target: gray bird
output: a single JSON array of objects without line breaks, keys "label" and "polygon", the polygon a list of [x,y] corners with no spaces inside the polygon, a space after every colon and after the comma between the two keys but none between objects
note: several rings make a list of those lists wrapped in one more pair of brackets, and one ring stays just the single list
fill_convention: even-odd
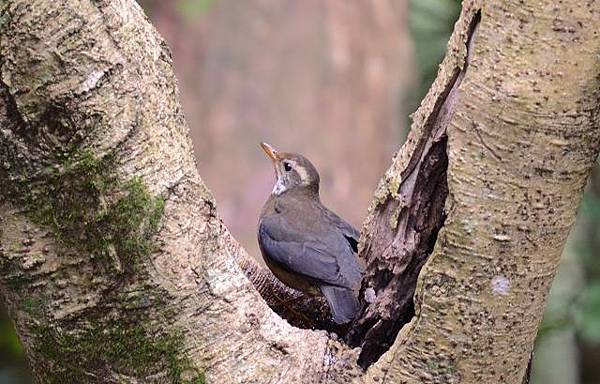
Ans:
[{"label": "gray bird", "polygon": [[266,143],[260,143],[263,149],[273,162],[276,175],[276,182],[272,192],[261,212],[258,227],[258,241],[264,259],[267,265],[277,278],[290,287],[312,295],[324,294],[332,313],[334,322],[341,324],[350,322],[355,316],[359,308],[357,296],[363,273],[363,269],[357,258],[358,231],[321,203],[319,193],[319,174],[313,165],[304,157],[298,154],[278,152]]}]

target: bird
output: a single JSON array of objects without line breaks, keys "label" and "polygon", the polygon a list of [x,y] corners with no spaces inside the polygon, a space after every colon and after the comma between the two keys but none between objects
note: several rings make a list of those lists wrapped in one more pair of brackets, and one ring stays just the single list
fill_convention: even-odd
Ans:
[{"label": "bird", "polygon": [[279,152],[263,141],[260,145],[272,162],[275,170],[276,180],[272,191],[262,209],[259,219],[257,235],[259,246],[265,263],[277,278],[286,285],[307,294],[324,296],[332,314],[332,320],[338,324],[346,324],[353,320],[359,310],[358,293],[364,272],[364,268],[357,256],[360,233],[352,226],[322,204],[319,192],[320,176],[313,164],[304,156],[294,153]]}]

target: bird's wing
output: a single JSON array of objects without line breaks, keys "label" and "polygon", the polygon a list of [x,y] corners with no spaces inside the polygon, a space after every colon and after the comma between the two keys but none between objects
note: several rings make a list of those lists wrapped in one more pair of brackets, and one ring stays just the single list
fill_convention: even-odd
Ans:
[{"label": "bird's wing", "polygon": [[354,252],[358,252],[358,245],[360,237],[360,232],[332,211],[328,209],[324,211],[326,217],[330,223],[339,229],[346,239],[350,244]]},{"label": "bird's wing", "polygon": [[312,232],[304,233],[299,231],[289,224],[285,218],[280,215],[264,216],[259,226],[259,240],[261,248],[269,259],[288,271],[305,276],[321,284],[328,284],[353,289],[361,277],[362,272],[350,245],[341,233],[333,227],[328,233],[318,234]]}]

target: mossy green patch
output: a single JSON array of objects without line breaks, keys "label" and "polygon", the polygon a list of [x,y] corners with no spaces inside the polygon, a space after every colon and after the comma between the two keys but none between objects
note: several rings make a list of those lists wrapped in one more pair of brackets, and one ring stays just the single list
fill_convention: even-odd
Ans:
[{"label": "mossy green patch", "polygon": [[389,195],[393,198],[397,197],[399,193],[400,184],[400,180],[398,177],[394,177],[388,181],[388,191]]},{"label": "mossy green patch", "polygon": [[34,279],[23,272],[20,267],[9,258],[0,258],[0,271],[2,271],[2,275],[1,282],[9,289],[17,291],[21,289],[25,285],[30,284]]},{"label": "mossy green patch", "polygon": [[98,323],[91,328],[68,332],[61,331],[44,326],[34,326],[37,336],[35,351],[44,357],[43,363],[48,365],[46,378],[48,383],[72,384],[102,382],[104,378],[90,376],[87,372],[100,372],[104,369],[115,372],[125,377],[132,376],[141,379],[153,377],[166,371],[167,377],[162,379],[174,384],[201,384],[205,382],[204,376],[183,353],[181,348],[183,336],[180,331],[165,335],[155,335],[141,322],[125,323]]},{"label": "mossy green patch", "polygon": [[88,151],[79,151],[59,159],[60,166],[46,168],[42,174],[30,181],[20,195],[30,217],[35,223],[50,228],[59,242],[85,251],[92,256],[106,261],[120,271],[133,271],[138,259],[150,253],[152,249],[150,239],[151,235],[157,228],[164,209],[165,199],[152,196],[140,178],[135,178],[125,181],[120,180],[115,171],[115,160],[109,155],[99,159]]},{"label": "mossy green patch", "polygon": [[[118,166],[112,154],[98,158],[89,150],[74,150],[48,160],[48,164],[56,164],[31,174],[14,174],[15,169],[0,175],[0,181],[10,181],[7,195],[12,202],[21,207],[33,223],[50,230],[58,245],[57,252],[76,250],[104,270],[96,272],[110,275],[115,269],[120,272],[142,274],[140,259],[150,254],[153,249],[152,236],[158,228],[165,204],[164,198],[153,196],[140,178],[123,179],[117,172]],[[152,312],[156,318],[169,318],[160,304],[163,295],[156,286],[142,289],[133,279],[117,279],[103,294],[101,303],[74,318],[58,322],[47,319],[47,299],[32,296],[22,301],[22,309],[33,336],[33,351],[40,356],[38,369],[44,372],[45,382],[66,384],[104,382],[105,377],[93,376],[103,371],[112,372],[142,380],[189,384],[204,384],[204,376],[183,351],[184,337],[181,332],[173,331],[164,332],[160,322],[151,320],[147,313]],[[14,275],[20,280],[23,272],[17,263],[10,263],[7,267],[18,268]],[[155,307],[156,311],[147,311],[148,307]],[[73,252],[65,252],[64,257]]]},{"label": "mossy green patch", "polygon": [[445,361],[427,360],[426,365],[429,372],[434,373],[438,376],[454,375],[457,369],[453,366],[451,361]]},{"label": "mossy green patch", "polygon": [[39,317],[43,315],[44,308],[46,304],[47,299],[40,295],[39,296],[33,297],[29,296],[23,299],[22,304],[22,309],[29,315],[33,317]]}]

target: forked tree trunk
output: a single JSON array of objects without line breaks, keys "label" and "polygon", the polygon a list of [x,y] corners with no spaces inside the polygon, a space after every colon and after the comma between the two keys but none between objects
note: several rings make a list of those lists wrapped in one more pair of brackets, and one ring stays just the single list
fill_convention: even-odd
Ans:
[{"label": "forked tree trunk", "polygon": [[[187,127],[180,111],[169,52],[134,1],[74,1],[66,2],[5,0],[0,7],[0,135],[0,211],[2,296],[8,305],[38,383],[154,382],[275,383],[522,383],[548,289],[585,183],[600,146],[599,99],[600,4],[596,1],[466,1],[436,81],[416,115],[409,139],[382,180],[365,225],[362,255],[370,265],[363,285],[371,302],[350,329],[349,342],[362,346],[361,364],[370,368],[364,373],[357,363],[359,353],[324,332],[296,329],[271,311],[238,265],[243,265],[254,281],[261,275],[260,291],[275,284],[267,274],[258,271],[221,223],[212,197],[195,170]],[[377,347],[377,338],[391,346]],[[414,317],[410,300],[415,290]]]}]

